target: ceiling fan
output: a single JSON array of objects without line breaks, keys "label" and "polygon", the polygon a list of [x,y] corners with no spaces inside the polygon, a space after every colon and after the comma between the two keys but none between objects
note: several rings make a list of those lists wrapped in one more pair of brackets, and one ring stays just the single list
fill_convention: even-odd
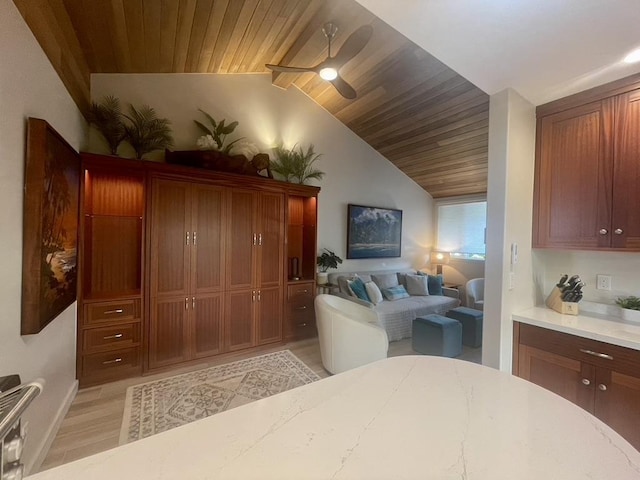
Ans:
[{"label": "ceiling fan", "polygon": [[330,82],[342,96],[348,99],[353,99],[357,97],[357,94],[353,87],[346,82],[339,74],[340,68],[358,54],[368,42],[373,32],[371,25],[365,25],[359,28],[349,36],[335,56],[331,57],[331,43],[336,34],[338,29],[336,25],[332,23],[327,23],[323,26],[322,31],[328,42],[328,54],[326,59],[317,65],[310,67],[300,67],[268,64],[264,65],[275,73],[280,72],[290,73],[295,72],[313,72],[319,74],[321,78]]}]

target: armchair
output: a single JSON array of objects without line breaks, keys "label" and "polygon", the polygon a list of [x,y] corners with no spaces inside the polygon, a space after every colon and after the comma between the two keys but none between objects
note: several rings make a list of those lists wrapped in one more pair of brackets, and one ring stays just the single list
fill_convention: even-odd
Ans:
[{"label": "armchair", "polygon": [[466,305],[467,307],[479,310],[483,310],[484,296],[484,278],[475,278],[477,279],[472,279],[467,282],[465,287],[466,295]]},{"label": "armchair", "polygon": [[380,326],[376,313],[370,308],[334,295],[321,294],[315,297],[316,322],[319,335],[322,362],[325,369],[331,373],[335,374],[379,360],[387,358],[388,346],[388,338],[385,329]]}]

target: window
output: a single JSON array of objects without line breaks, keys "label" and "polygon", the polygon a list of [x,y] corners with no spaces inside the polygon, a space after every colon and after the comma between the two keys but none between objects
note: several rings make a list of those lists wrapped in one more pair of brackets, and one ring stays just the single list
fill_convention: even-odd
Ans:
[{"label": "window", "polygon": [[437,231],[437,250],[451,252],[452,258],[476,259],[480,260],[485,258],[486,205],[486,200],[475,199],[462,201],[452,199],[439,201],[436,205]]}]

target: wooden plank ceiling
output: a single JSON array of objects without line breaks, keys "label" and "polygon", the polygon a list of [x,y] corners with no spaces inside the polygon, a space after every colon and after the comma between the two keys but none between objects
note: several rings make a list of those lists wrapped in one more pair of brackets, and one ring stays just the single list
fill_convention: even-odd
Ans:
[{"label": "wooden plank ceiling", "polygon": [[349,35],[362,25],[372,24],[374,34],[364,50],[341,69],[341,76],[357,90],[358,98],[347,101],[328,83],[312,73],[278,75],[273,82],[284,89],[293,84],[326,109],[421,186],[435,198],[486,192],[487,170],[489,98],[486,94],[352,0],[13,0],[81,110],[86,112],[90,98],[90,73],[181,73],[185,72],[220,73],[268,72],[265,63],[305,66],[315,65],[327,56],[327,42],[320,29],[329,20],[339,27],[332,49],[334,55]]}]

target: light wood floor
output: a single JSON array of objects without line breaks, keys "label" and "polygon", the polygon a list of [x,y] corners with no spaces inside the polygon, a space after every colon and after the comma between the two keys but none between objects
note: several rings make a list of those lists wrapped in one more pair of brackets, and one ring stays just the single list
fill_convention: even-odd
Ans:
[{"label": "light wood floor", "polygon": [[[83,389],[79,391],[70,408],[39,471],[41,471],[113,448],[117,447],[123,415],[126,391],[129,386],[238,360],[279,350],[288,349],[322,378],[330,375],[322,366],[318,340],[315,338],[276,346],[258,353],[240,353],[220,359],[159,374],[134,378]],[[411,347],[411,339],[390,343],[388,357],[415,354]],[[464,347],[463,352],[459,359],[481,363],[481,350]]]}]

